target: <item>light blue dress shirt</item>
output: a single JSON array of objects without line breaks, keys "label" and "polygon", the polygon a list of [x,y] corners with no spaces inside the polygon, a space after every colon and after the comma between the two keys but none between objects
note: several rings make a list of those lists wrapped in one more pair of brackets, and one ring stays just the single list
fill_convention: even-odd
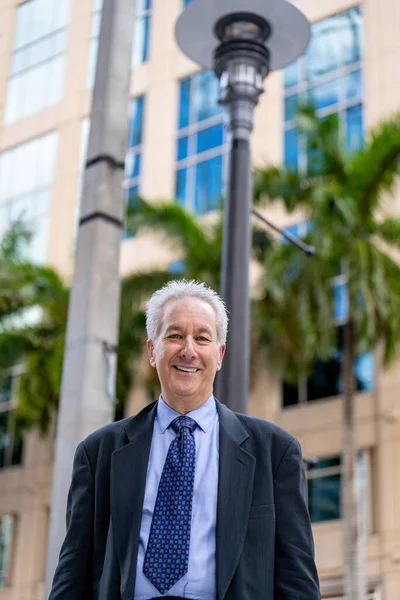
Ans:
[{"label": "light blue dress shirt", "polygon": [[158,591],[143,574],[143,565],[159,483],[169,447],[176,435],[169,425],[179,414],[165,403],[160,395],[155,419],[147,473],[139,542],[134,600],[148,600],[154,597],[179,596],[196,600],[216,600],[215,580],[216,522],[219,454],[219,421],[214,397],[212,396],[199,408],[186,415],[195,420],[198,426],[194,432],[196,447],[196,455],[190,547],[188,572],[163,596]]}]

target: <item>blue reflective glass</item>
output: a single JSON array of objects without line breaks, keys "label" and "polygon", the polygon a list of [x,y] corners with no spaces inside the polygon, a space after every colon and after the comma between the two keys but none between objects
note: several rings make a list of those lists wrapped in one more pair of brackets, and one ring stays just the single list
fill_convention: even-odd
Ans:
[{"label": "blue reflective glass", "polygon": [[284,84],[285,88],[289,88],[295,86],[300,82],[301,76],[301,71],[302,59],[299,59],[287,67],[284,71]]},{"label": "blue reflective glass", "polygon": [[341,22],[341,29],[340,33],[342,50],[345,64],[351,64],[360,61],[362,54],[362,17],[360,7],[356,7],[337,17]]},{"label": "blue reflective glass", "polygon": [[294,171],[298,169],[299,142],[297,128],[286,130],[284,136],[284,162],[286,169]]},{"label": "blue reflective glass", "polygon": [[309,90],[309,98],[313,101],[315,105],[317,110],[332,106],[338,103],[339,99],[339,84],[338,80],[333,80],[333,81],[314,87]]},{"label": "blue reflective glass", "polygon": [[179,113],[179,121],[178,125],[179,129],[189,126],[190,116],[190,101],[191,81],[190,77],[185,79],[180,82],[180,90]]},{"label": "blue reflective glass", "polygon": [[363,146],[363,116],[362,105],[358,105],[347,109],[346,114],[346,143],[347,149],[350,153],[355,151],[359,149]]},{"label": "blue reflective glass", "polygon": [[323,477],[308,480],[308,506],[311,520],[313,523],[340,519],[341,504],[340,500],[341,478],[340,474]]},{"label": "blue reflective glass", "polygon": [[192,100],[194,104],[195,117],[197,121],[201,121],[219,114],[223,113],[223,107],[217,103],[219,90],[219,85],[218,80],[212,71],[203,71],[195,75],[197,85],[194,85],[192,89]]},{"label": "blue reflective glass", "polygon": [[137,18],[135,22],[134,38],[133,47],[133,64],[137,66],[147,61],[148,60],[149,46],[150,18],[151,17],[147,15],[142,17]]},{"label": "blue reflective glass", "polygon": [[143,12],[147,11],[151,9],[151,0],[136,0],[136,13],[139,14]]},{"label": "blue reflective glass", "polygon": [[298,107],[299,99],[298,95],[297,94],[295,95],[289,96],[285,98],[285,122],[290,121],[295,119]]},{"label": "blue reflective glass", "polygon": [[334,286],[334,318],[338,320],[345,320],[348,316],[348,291],[346,283],[342,283]]},{"label": "blue reflective glass", "polygon": [[339,34],[337,17],[332,17],[316,23],[312,26],[312,36],[307,51],[307,79],[311,81],[321,75],[336,69],[339,67],[341,60],[341,50],[339,40]]},{"label": "blue reflective glass", "polygon": [[184,169],[177,170],[176,177],[176,198],[179,203],[184,206],[186,203],[186,194],[187,172],[187,168],[182,168]]},{"label": "blue reflective glass", "polygon": [[213,148],[218,147],[223,145],[223,139],[224,135],[223,130],[223,124],[220,124],[207,128],[198,132],[197,139],[197,154]]},{"label": "blue reflective glass", "polygon": [[195,202],[195,213],[202,214],[214,209],[219,205],[222,193],[222,155],[202,162],[196,165],[196,179]]},{"label": "blue reflective glass", "polygon": [[173,274],[179,275],[183,275],[185,271],[186,267],[186,262],[183,260],[177,260],[171,263],[170,263],[167,270]]},{"label": "blue reflective glass", "polygon": [[357,390],[362,391],[371,391],[374,389],[375,379],[374,375],[375,371],[375,367],[374,360],[372,353],[368,352],[360,355],[357,357],[354,369],[354,373],[356,378],[357,386]]},{"label": "blue reflective glass", "polygon": [[140,175],[141,171],[141,153],[129,153],[126,160],[125,167],[125,178],[130,179],[136,178]]},{"label": "blue reflective glass", "polygon": [[184,6],[186,6],[190,4],[190,3],[194,1],[192,0],[184,0]]},{"label": "blue reflective glass", "polygon": [[128,142],[128,146],[129,148],[140,145],[142,141],[143,120],[144,108],[144,97],[142,96],[132,100],[130,110],[130,128]]},{"label": "blue reflective glass", "polygon": [[187,158],[188,154],[188,145],[189,139],[188,135],[178,139],[177,142],[177,161]]},{"label": "blue reflective glass", "polygon": [[346,76],[343,81],[345,93],[345,99],[358,98],[362,98],[362,79],[361,72],[362,71],[358,70]]}]

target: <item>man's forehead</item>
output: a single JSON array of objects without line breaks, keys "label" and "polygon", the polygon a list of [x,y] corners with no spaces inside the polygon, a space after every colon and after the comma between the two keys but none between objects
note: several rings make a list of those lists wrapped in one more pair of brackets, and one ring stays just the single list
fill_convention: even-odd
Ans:
[{"label": "man's forehead", "polygon": [[214,309],[210,305],[209,303],[199,298],[185,297],[168,301],[164,307],[163,316],[163,326],[169,328],[174,325],[178,326],[182,321],[188,318],[196,323],[199,328],[215,328],[216,320]]}]

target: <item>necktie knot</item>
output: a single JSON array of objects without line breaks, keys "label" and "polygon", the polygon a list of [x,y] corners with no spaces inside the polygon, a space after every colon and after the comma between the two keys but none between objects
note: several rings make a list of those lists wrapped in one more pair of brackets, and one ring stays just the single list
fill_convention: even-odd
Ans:
[{"label": "necktie knot", "polygon": [[185,416],[180,416],[173,420],[171,424],[171,428],[175,431],[174,432],[178,434],[183,428],[187,428],[191,434],[195,430],[198,425],[197,422],[189,417]]}]

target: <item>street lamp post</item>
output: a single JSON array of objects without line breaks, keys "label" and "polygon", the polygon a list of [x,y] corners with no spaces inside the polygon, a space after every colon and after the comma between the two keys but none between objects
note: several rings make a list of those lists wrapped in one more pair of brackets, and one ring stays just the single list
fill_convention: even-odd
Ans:
[{"label": "street lamp post", "polygon": [[249,270],[251,246],[250,215],[252,204],[251,166],[250,155],[250,137],[253,126],[254,109],[263,90],[263,82],[270,71],[283,68],[301,55],[307,46],[310,35],[310,26],[304,15],[295,7],[285,0],[194,0],[183,12],[176,23],[176,38],[179,46],[186,55],[204,68],[213,69],[219,79],[220,85],[219,103],[227,107],[229,117],[228,126],[230,136],[228,183],[224,217],[224,227],[221,272],[221,291],[230,314],[229,342],[224,360],[224,365],[217,379],[217,397],[232,409],[243,413],[247,412],[249,373],[249,339],[250,335]]}]

